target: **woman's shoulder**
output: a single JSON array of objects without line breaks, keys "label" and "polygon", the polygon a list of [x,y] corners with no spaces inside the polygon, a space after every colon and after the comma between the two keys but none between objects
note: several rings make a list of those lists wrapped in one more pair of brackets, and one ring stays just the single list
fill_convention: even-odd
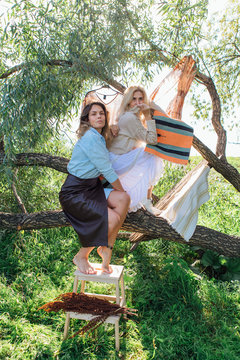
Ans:
[{"label": "woman's shoulder", "polygon": [[77,147],[87,146],[91,146],[94,143],[98,142],[100,140],[101,136],[98,136],[100,135],[91,129],[93,128],[89,128],[78,140],[76,144]]},{"label": "woman's shoulder", "polygon": [[84,141],[98,141],[102,138],[101,134],[98,133],[98,131],[91,127],[90,127],[81,138],[80,140],[82,139]]}]

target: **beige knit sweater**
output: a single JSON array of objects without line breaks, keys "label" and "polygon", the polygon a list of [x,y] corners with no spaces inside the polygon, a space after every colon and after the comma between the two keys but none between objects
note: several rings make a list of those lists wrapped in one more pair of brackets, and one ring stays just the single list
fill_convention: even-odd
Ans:
[{"label": "beige knit sweater", "polygon": [[157,137],[155,120],[150,120],[146,121],[147,125],[147,129],[143,126],[140,120],[133,112],[129,111],[121,115],[118,122],[119,132],[117,137],[115,137],[109,149],[109,151],[119,155],[126,153],[137,147],[141,146],[141,143],[144,142],[148,144],[157,144]]}]

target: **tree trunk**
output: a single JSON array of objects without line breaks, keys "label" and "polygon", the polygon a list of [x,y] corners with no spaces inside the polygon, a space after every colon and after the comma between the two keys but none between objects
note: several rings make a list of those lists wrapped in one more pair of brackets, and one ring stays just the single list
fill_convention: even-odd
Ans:
[{"label": "tree trunk", "polygon": [[[231,257],[240,257],[240,237],[233,236],[221,233],[203,226],[197,226],[193,235],[189,242],[186,242],[165,220],[155,216],[143,210],[138,210],[140,211],[128,215],[122,227],[123,230],[134,232],[139,232],[148,236],[146,240],[161,238],[167,240],[184,244],[192,245],[196,245],[202,248],[209,249],[226,256]],[[62,211],[53,211],[49,212],[44,212],[28,214],[24,214],[0,213],[0,229],[22,230],[26,230],[46,228],[51,228],[65,226],[69,226],[69,223]]]}]

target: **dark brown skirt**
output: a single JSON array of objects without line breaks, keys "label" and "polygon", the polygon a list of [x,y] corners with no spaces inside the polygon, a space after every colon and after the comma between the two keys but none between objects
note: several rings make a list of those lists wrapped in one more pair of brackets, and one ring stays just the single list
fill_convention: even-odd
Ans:
[{"label": "dark brown skirt", "polygon": [[67,218],[77,233],[80,241],[83,247],[102,246],[108,246],[108,215],[107,202],[101,182],[99,178],[85,179],[81,179],[70,174],[69,174],[59,193],[59,199],[64,212]]}]

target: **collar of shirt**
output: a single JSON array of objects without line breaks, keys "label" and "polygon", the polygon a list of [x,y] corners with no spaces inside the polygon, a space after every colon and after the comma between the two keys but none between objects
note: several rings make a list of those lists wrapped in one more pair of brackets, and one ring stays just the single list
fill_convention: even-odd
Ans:
[{"label": "collar of shirt", "polygon": [[104,137],[94,128],[92,127],[91,126],[89,130],[95,133],[99,136],[100,136],[101,139],[104,143],[105,141]]}]

